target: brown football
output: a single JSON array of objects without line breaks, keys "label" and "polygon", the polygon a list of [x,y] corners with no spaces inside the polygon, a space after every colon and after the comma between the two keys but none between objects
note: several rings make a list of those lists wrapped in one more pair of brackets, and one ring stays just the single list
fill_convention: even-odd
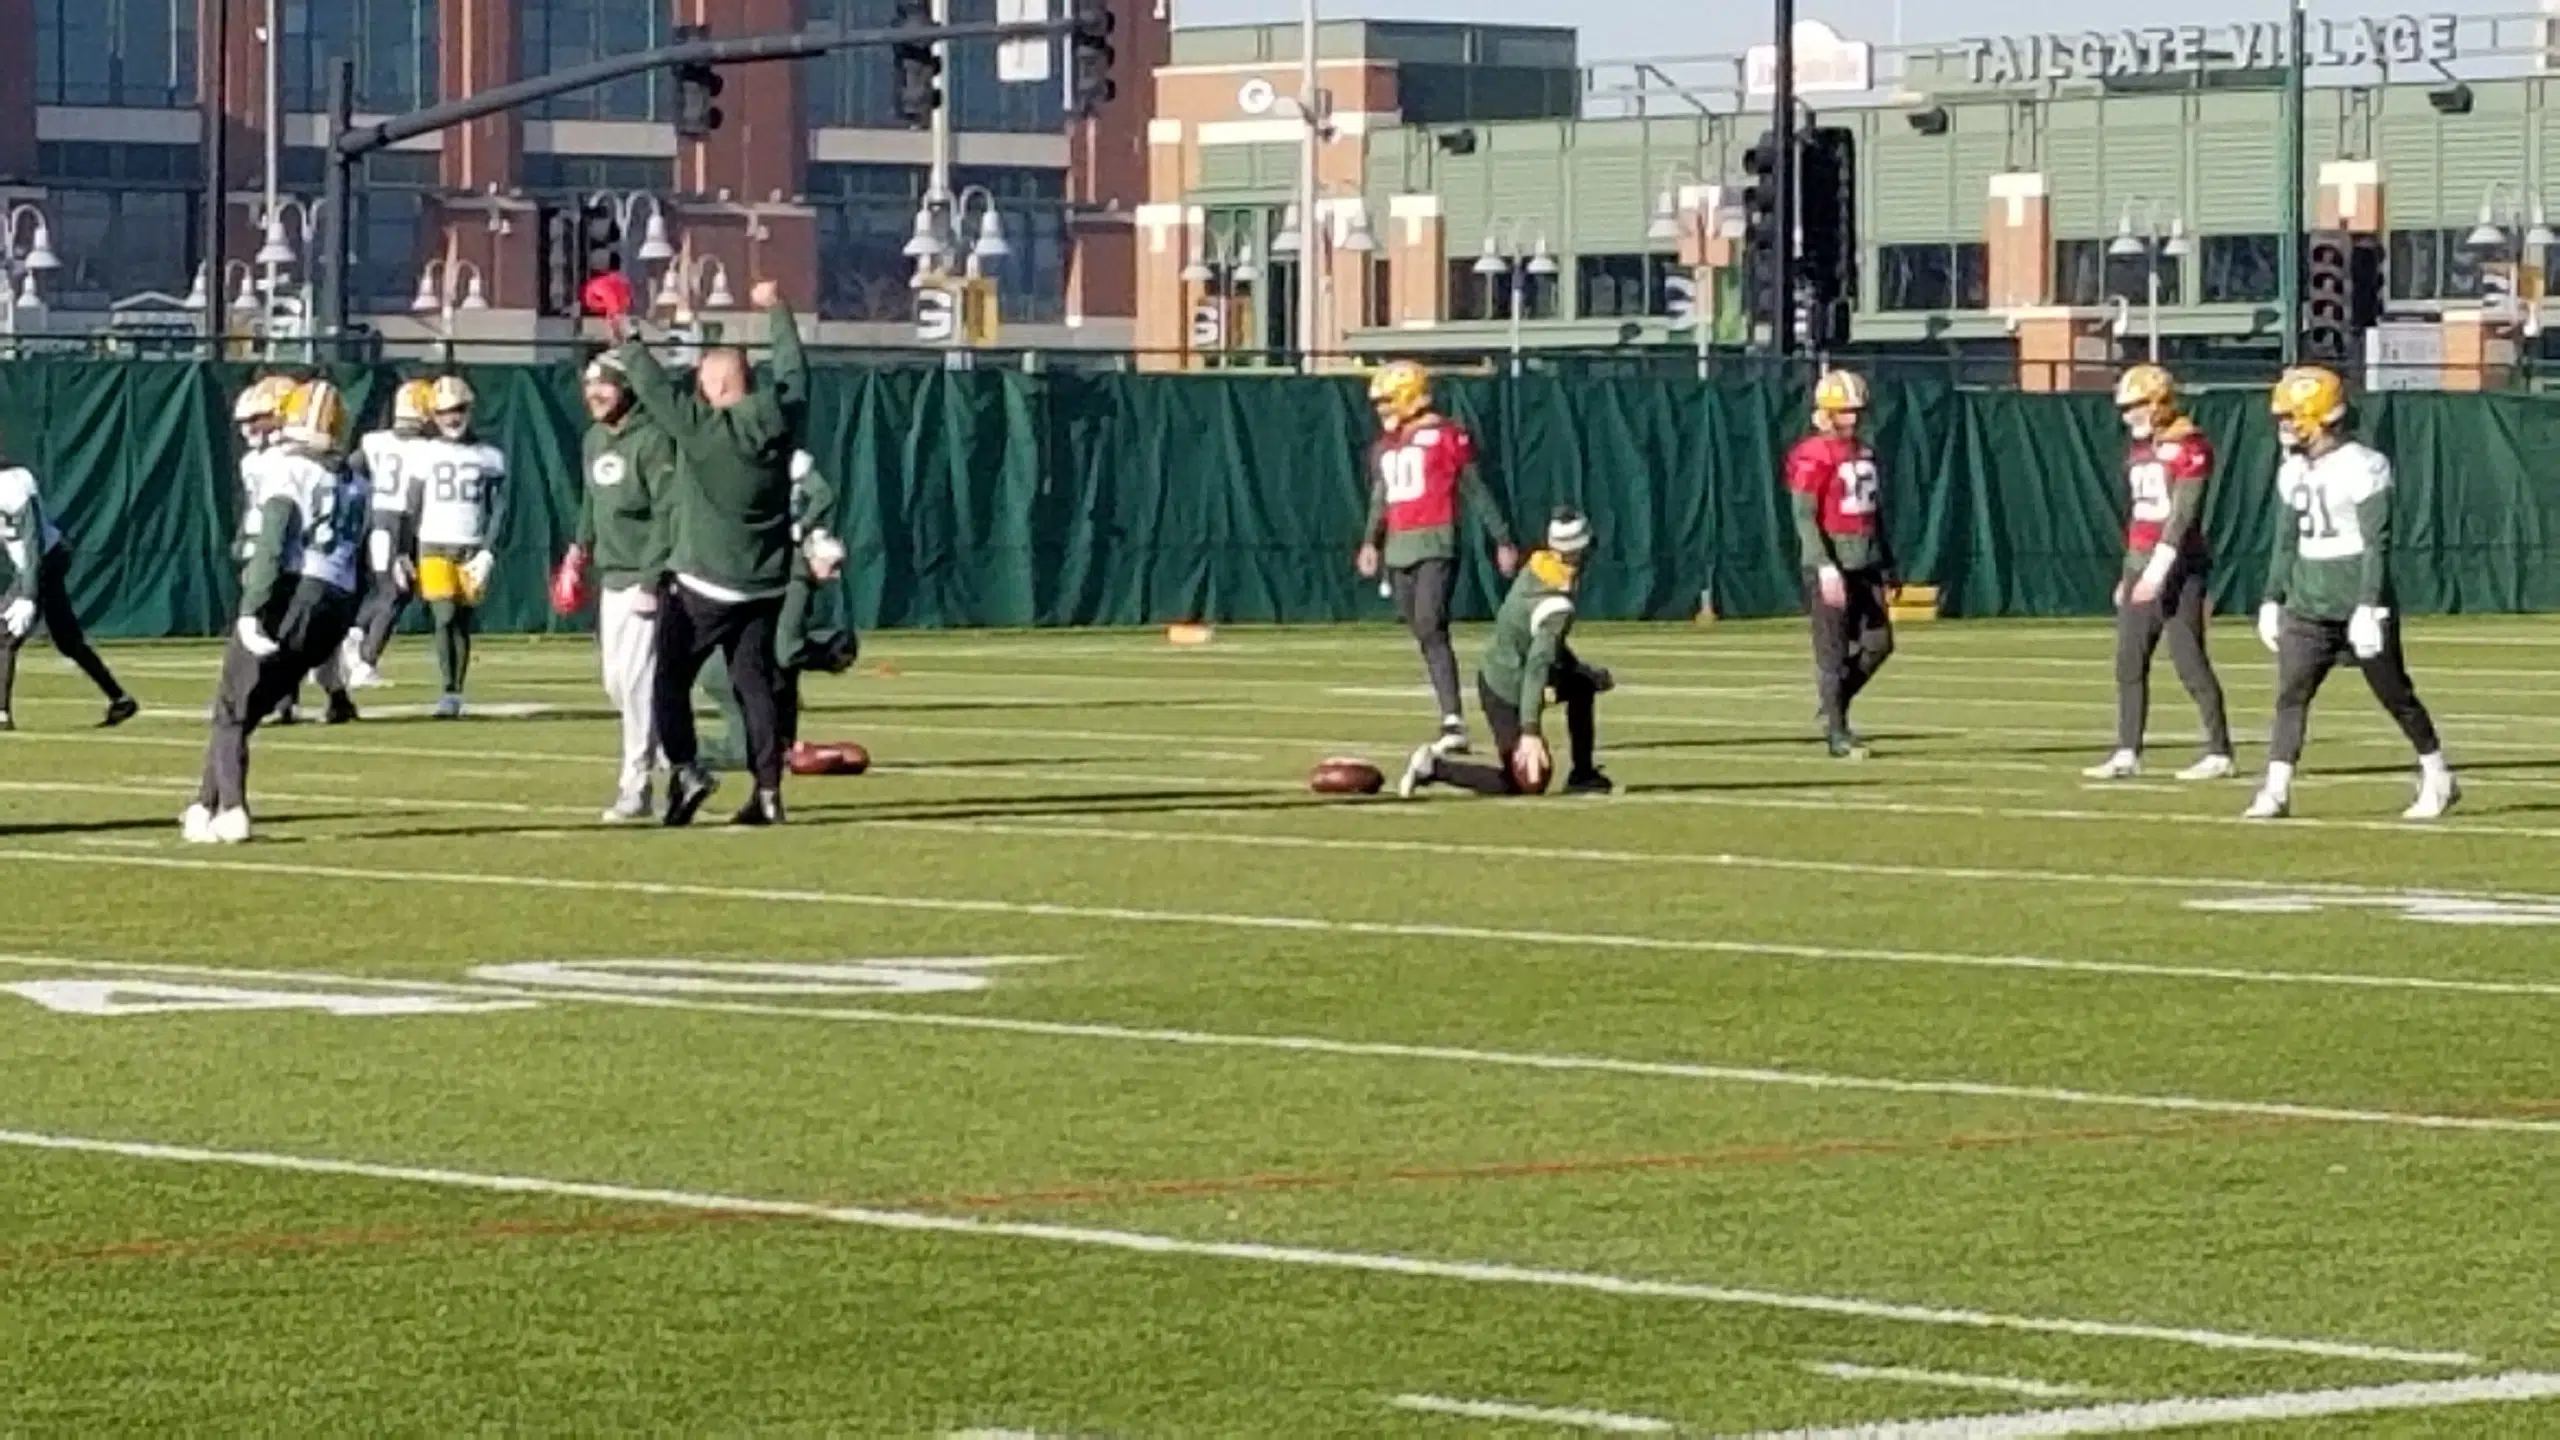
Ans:
[{"label": "brown football", "polygon": [[1554,779],[1554,768],[1551,764],[1534,785],[1529,783],[1523,772],[1519,757],[1515,752],[1510,766],[1513,782],[1522,794],[1540,795],[1545,793]]},{"label": "brown football", "polygon": [[1384,787],[1385,776],[1377,766],[1365,760],[1352,757],[1332,757],[1319,763],[1310,775],[1309,788],[1319,794],[1350,795],[1374,795]]},{"label": "brown football", "polygon": [[860,775],[871,765],[868,753],[861,745],[851,742],[816,743],[795,741],[787,754],[786,762],[792,773],[807,776],[840,775]]}]

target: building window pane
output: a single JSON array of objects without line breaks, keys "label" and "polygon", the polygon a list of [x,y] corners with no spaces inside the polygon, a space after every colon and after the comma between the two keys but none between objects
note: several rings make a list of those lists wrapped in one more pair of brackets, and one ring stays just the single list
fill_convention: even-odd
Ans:
[{"label": "building window pane", "polygon": [[440,92],[437,76],[437,14],[435,0],[286,0],[281,10],[284,41],[280,81],[287,110],[318,113],[327,107],[328,66],[333,57],[350,57],[356,61],[357,108],[372,113],[400,113],[433,104]]},{"label": "building window pane", "polygon": [[1387,328],[1394,324],[1394,314],[1392,280],[1393,266],[1389,258],[1381,253],[1372,257],[1369,267],[1370,287],[1366,323],[1370,328]]},{"label": "building window pane", "polygon": [[1664,267],[1655,256],[1640,254],[1582,256],[1577,260],[1576,271],[1581,316],[1596,318],[1632,317],[1661,313],[1659,280]]},{"label": "building window pane", "polygon": [[2278,299],[2279,238],[2273,234],[2203,237],[2200,248],[2202,274],[2201,296],[2204,303],[2264,303]]},{"label": "building window pane", "polygon": [[1879,309],[1884,312],[1945,311],[1955,307],[1954,247],[1946,245],[1915,244],[1879,246]]},{"label": "building window pane", "polygon": [[35,0],[35,93],[38,104],[175,109],[195,101],[196,0]]},{"label": "building window pane", "polygon": [[[894,56],[884,47],[841,51],[804,63],[804,102],[811,127],[892,128],[901,124],[894,111]],[[845,32],[886,28],[892,23],[894,0],[806,0],[806,24],[811,30]]]},{"label": "building window pane", "polygon": [[[527,0],[520,15],[520,56],[528,74],[550,73],[668,43],[671,21],[667,7],[635,3],[631,0]],[[655,72],[552,98],[536,105],[530,113],[541,118],[634,121],[659,121],[672,117],[672,78]]]},{"label": "building window pane", "polygon": [[[1015,323],[1058,323],[1064,317],[1067,253],[1064,172],[1052,169],[962,167],[954,171],[954,188],[963,194],[980,187],[993,197],[1010,249],[1008,256],[982,263],[982,272],[996,278],[1003,320]],[[964,241],[975,239],[983,199],[971,198]]]},{"label": "building window pane", "polygon": [[181,190],[73,189],[54,187],[43,202],[62,269],[47,273],[41,284],[48,303],[67,309],[104,309],[113,301],[151,290],[178,297],[187,292],[193,273],[196,197]]},{"label": "building window pane", "polygon": [[2166,305],[2183,304],[2184,288],[2183,266],[2179,260],[2160,255],[2155,244],[2141,253],[2121,256],[2110,253],[2112,240],[2061,240],[2055,243],[2055,274],[2057,303],[2093,307],[2120,297],[2140,306],[2150,299],[2146,276],[2156,273],[2159,281],[2159,303]]},{"label": "building window pane", "polygon": [[1498,287],[1508,290],[1501,277],[1481,275],[1475,272],[1473,259],[1460,258],[1447,261],[1447,285],[1449,318],[1460,321],[1481,321],[1494,319],[1497,313],[1496,299]]},{"label": "building window pane", "polygon": [[1990,309],[1989,246],[1984,242],[1964,242],[1954,246],[1957,283],[1956,309],[1963,311],[1984,311]]},{"label": "building window pane", "polygon": [[912,319],[914,262],[901,252],[913,228],[913,214],[927,184],[923,167],[886,165],[818,164],[809,167],[809,203],[816,209],[820,316],[828,319],[889,323]]},{"label": "building window pane", "polygon": [[[956,129],[1024,133],[1057,133],[1064,125],[1063,99],[1053,56],[1053,78],[1046,82],[1007,83],[998,79],[996,65],[997,41],[960,41],[951,46],[944,74],[945,101]],[[993,23],[997,18],[995,0],[950,0],[949,11],[952,24]]]}]

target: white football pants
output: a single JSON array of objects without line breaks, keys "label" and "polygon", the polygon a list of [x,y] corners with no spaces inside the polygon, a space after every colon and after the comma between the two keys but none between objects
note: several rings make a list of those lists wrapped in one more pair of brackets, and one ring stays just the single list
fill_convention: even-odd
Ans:
[{"label": "white football pants", "polygon": [[658,644],[657,594],[647,586],[602,590],[599,601],[599,633],[604,687],[622,722],[621,797],[646,796],[658,755],[653,706]]}]

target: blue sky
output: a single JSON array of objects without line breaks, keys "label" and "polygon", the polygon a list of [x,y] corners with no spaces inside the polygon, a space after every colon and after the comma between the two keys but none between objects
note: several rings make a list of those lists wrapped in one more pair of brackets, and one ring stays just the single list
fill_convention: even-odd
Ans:
[{"label": "blue sky", "polygon": [[[1580,24],[1584,59],[1616,59],[1729,53],[1766,38],[1770,9],[1766,0],[1624,0],[1594,6],[1586,0],[1320,0],[1324,14],[1447,20],[1464,16],[1491,23]],[[2145,0],[2139,5],[2078,0],[1901,0],[1904,33],[1912,42],[2128,24],[2214,24],[2283,17],[2281,0]],[[2312,14],[2342,16],[2415,13],[2517,14],[2537,9],[2537,0],[2371,0],[2356,5],[2313,2]],[[1846,33],[1882,42],[1891,37],[1896,0],[1797,0],[1800,18],[1825,20]],[[1174,0],[1179,24],[1211,24],[1296,17],[1300,12],[1298,0]]]}]

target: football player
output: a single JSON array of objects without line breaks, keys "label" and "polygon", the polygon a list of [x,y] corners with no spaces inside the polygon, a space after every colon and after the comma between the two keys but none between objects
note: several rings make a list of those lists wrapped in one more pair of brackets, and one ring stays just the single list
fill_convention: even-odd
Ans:
[{"label": "football player", "polygon": [[2289,813],[2292,778],[2304,744],[2309,704],[2332,669],[2343,661],[2360,669],[2370,690],[2399,726],[2419,757],[2418,793],[2403,818],[2432,821],[2456,806],[2461,793],[2431,720],[2406,671],[2388,566],[2393,471],[2390,460],[2350,435],[2344,383],[2332,370],[2302,366],[2287,371],[2275,387],[2270,401],[2284,453],[2276,483],[2292,524],[2280,517],[2258,627],[2262,642],[2278,656],[2277,700],[2264,782],[2245,813],[2249,819],[2278,819]]},{"label": "football player", "polygon": [[1832,369],[1819,376],[1813,395],[1812,434],[1799,441],[1786,457],[1784,479],[1792,498],[1811,629],[1821,716],[1830,753],[1838,758],[1862,759],[1868,751],[1850,725],[1850,706],[1891,655],[1895,644],[1887,605],[1892,563],[1880,515],[1880,484],[1874,453],[1859,433],[1870,400],[1865,380],[1853,372]]},{"label": "football player", "polygon": [[[235,402],[234,416],[242,446],[239,474],[242,486],[242,503],[239,533],[235,545],[235,559],[244,565],[256,544],[262,519],[258,497],[265,492],[265,472],[272,452],[279,444],[285,409],[299,386],[286,375],[272,374],[255,381]],[[318,668],[316,676],[329,696],[326,718],[328,724],[340,724],[359,718],[333,658]],[[299,723],[300,681],[277,698],[270,718],[282,725]]]},{"label": "football player", "polygon": [[1608,794],[1615,786],[1596,764],[1596,697],[1614,687],[1608,671],[1580,662],[1566,642],[1575,617],[1575,595],[1591,540],[1588,522],[1577,510],[1557,509],[1547,527],[1545,547],[1531,555],[1507,594],[1479,668],[1479,700],[1496,745],[1499,764],[1474,763],[1450,757],[1435,743],[1415,750],[1397,789],[1407,799],[1424,786],[1443,782],[1484,796],[1544,792],[1553,769],[1553,758],[1541,728],[1550,689],[1566,711],[1572,768],[1565,782],[1568,793]]},{"label": "football player", "polygon": [[2132,499],[2125,557],[2114,595],[2117,618],[2116,675],[2118,694],[2117,748],[2106,760],[2082,772],[2089,780],[2123,780],[2140,774],[2149,698],[2149,674],[2154,653],[2165,633],[2177,675],[2197,706],[2204,737],[2202,757],[2176,774],[2183,781],[2219,780],[2235,772],[2224,696],[2207,651],[2209,553],[2202,519],[2205,491],[2215,463],[2210,441],[2178,408],[2174,381],[2167,369],[2147,364],[2127,368],[2116,386],[2115,402],[2131,440],[2125,469]]},{"label": "football player", "polygon": [[598,582],[598,632],[605,689],[621,719],[622,755],[617,798],[601,817],[609,824],[643,820],[653,813],[651,791],[658,750],[653,712],[659,597],[669,551],[662,510],[666,488],[672,484],[677,457],[672,440],[637,407],[618,357],[608,353],[591,362],[585,373],[584,402],[593,421],[583,441],[584,489],[575,542],[566,563],[574,570],[594,569]]},{"label": "football player", "polygon": [[1427,374],[1415,363],[1397,360],[1374,374],[1367,392],[1381,429],[1369,453],[1370,505],[1364,540],[1355,559],[1361,577],[1376,580],[1383,566],[1397,611],[1417,640],[1441,714],[1440,751],[1445,754],[1463,753],[1468,745],[1456,660],[1449,633],[1449,611],[1455,588],[1461,507],[1471,509],[1496,543],[1496,567],[1506,579],[1513,575],[1519,559],[1508,526],[1477,472],[1475,440],[1463,426],[1435,412]]},{"label": "football player", "polygon": [[421,477],[410,461],[417,444],[431,429],[433,381],[412,379],[396,387],[392,426],[364,434],[352,459],[359,477],[370,487],[370,529],[366,541],[371,580],[343,650],[341,663],[350,688],[373,688],[387,684],[377,666],[417,580],[413,511]]},{"label": "football player", "polygon": [[18,653],[40,619],[58,651],[78,666],[108,699],[101,728],[119,726],[139,713],[139,707],[88,643],[66,588],[72,549],[45,508],[33,473],[24,467],[0,467],[0,553],[5,553],[9,577],[0,590],[0,731],[14,730],[11,708]]},{"label": "football player", "polygon": [[182,815],[182,835],[191,843],[238,843],[251,835],[246,792],[249,740],[263,717],[315,667],[333,657],[356,611],[368,491],[340,459],[347,414],[334,385],[314,380],[297,387],[285,405],[276,440],[259,469],[258,526],[243,567],[241,612],[225,649],[204,770],[196,800]]},{"label": "football player", "polygon": [[780,737],[786,748],[798,740],[802,673],[809,669],[839,674],[853,663],[859,643],[849,623],[839,629],[820,625],[819,601],[833,590],[846,554],[838,535],[838,491],[805,449],[793,455],[791,496],[794,548],[792,578],[776,628],[776,650],[780,676],[777,696]]},{"label": "football player", "polygon": [[506,510],[505,459],[500,450],[478,439],[473,427],[474,393],[462,376],[446,374],[430,383],[431,433],[413,445],[408,453],[417,495],[418,591],[433,613],[441,694],[433,713],[438,720],[460,718],[471,655],[474,612],[483,599],[495,565],[495,548]]}]

